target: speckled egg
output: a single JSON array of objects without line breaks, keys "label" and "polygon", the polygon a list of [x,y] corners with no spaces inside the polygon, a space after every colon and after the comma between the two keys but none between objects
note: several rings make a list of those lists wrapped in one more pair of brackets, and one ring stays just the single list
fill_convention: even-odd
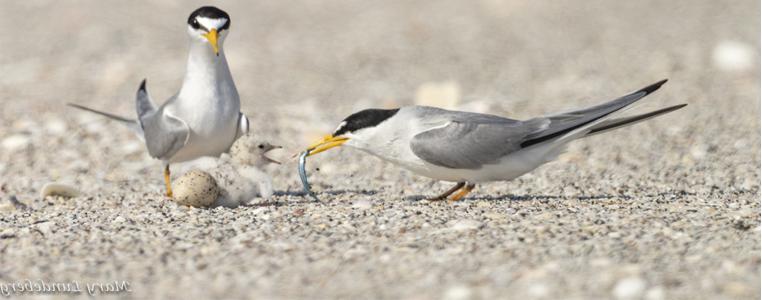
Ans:
[{"label": "speckled egg", "polygon": [[220,192],[219,188],[214,178],[209,174],[201,170],[193,169],[174,181],[173,186],[173,200],[179,204],[197,207],[207,207],[212,205],[217,198]]}]

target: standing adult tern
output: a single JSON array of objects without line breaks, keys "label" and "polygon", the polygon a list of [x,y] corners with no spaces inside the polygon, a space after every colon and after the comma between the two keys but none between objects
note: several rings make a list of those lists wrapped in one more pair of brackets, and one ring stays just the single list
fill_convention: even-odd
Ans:
[{"label": "standing adult tern", "polygon": [[686,103],[628,117],[615,117],[615,113],[620,111],[660,88],[668,80],[662,80],[625,96],[603,104],[569,112],[534,118],[522,121],[492,115],[448,110],[423,106],[412,106],[395,109],[368,109],[352,114],[341,122],[334,132],[307,148],[309,156],[343,145],[361,150],[420,175],[439,180],[457,182],[454,187],[430,200],[442,200],[457,192],[449,200],[458,201],[474,189],[476,183],[511,180],[533,170],[539,166],[555,159],[564,150],[566,145],[573,140],[626,126],[682,108]]},{"label": "standing adult tern", "polygon": [[169,164],[186,161],[203,156],[217,156],[228,150],[237,138],[247,133],[249,129],[249,121],[240,111],[240,103],[239,96],[227,63],[223,47],[223,43],[229,31],[231,20],[227,13],[215,7],[205,6],[193,11],[187,21],[187,32],[190,38],[190,47],[185,76],[179,92],[157,108],[146,91],[146,80],[141,83],[137,92],[136,103],[137,119],[130,119],[75,104],[68,104],[74,107],[99,114],[118,121],[126,125],[144,140],[150,155],[164,162],[164,175],[167,196],[171,197],[172,193]]}]

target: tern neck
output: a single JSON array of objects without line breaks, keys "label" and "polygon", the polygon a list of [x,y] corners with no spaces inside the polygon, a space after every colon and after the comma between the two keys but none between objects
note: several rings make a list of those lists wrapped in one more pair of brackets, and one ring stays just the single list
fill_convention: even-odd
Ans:
[{"label": "tern neck", "polygon": [[232,77],[226,59],[223,47],[219,47],[219,55],[215,55],[211,47],[207,44],[193,41],[190,46],[186,72],[183,84],[180,93],[187,92],[194,93],[200,87],[208,91],[217,92],[224,90],[235,89]]}]

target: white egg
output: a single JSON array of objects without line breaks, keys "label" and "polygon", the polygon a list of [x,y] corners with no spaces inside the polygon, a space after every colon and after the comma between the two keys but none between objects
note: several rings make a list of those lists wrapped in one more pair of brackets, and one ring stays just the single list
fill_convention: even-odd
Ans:
[{"label": "white egg", "polygon": [[195,169],[186,173],[182,176],[174,181],[173,186],[173,200],[179,204],[197,207],[208,207],[212,205],[220,193],[219,188],[214,178],[209,174],[200,170]]}]

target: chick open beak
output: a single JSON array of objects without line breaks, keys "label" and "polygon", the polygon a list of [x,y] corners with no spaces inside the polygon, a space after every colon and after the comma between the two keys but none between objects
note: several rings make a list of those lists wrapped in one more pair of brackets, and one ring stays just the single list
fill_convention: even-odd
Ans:
[{"label": "chick open beak", "polygon": [[215,29],[210,29],[209,32],[203,35],[209,42],[215,54],[215,55],[219,56],[218,37],[218,31]]},{"label": "chick open beak", "polygon": [[311,152],[306,156],[310,156],[330,149],[336,147],[340,146],[346,142],[350,138],[340,136],[326,135],[319,141],[309,146],[307,150]]},{"label": "chick open beak", "polygon": [[277,164],[281,164],[281,162],[267,156],[267,153],[273,150],[284,148],[282,146],[274,145],[267,145],[263,155],[261,156],[268,162]]}]

